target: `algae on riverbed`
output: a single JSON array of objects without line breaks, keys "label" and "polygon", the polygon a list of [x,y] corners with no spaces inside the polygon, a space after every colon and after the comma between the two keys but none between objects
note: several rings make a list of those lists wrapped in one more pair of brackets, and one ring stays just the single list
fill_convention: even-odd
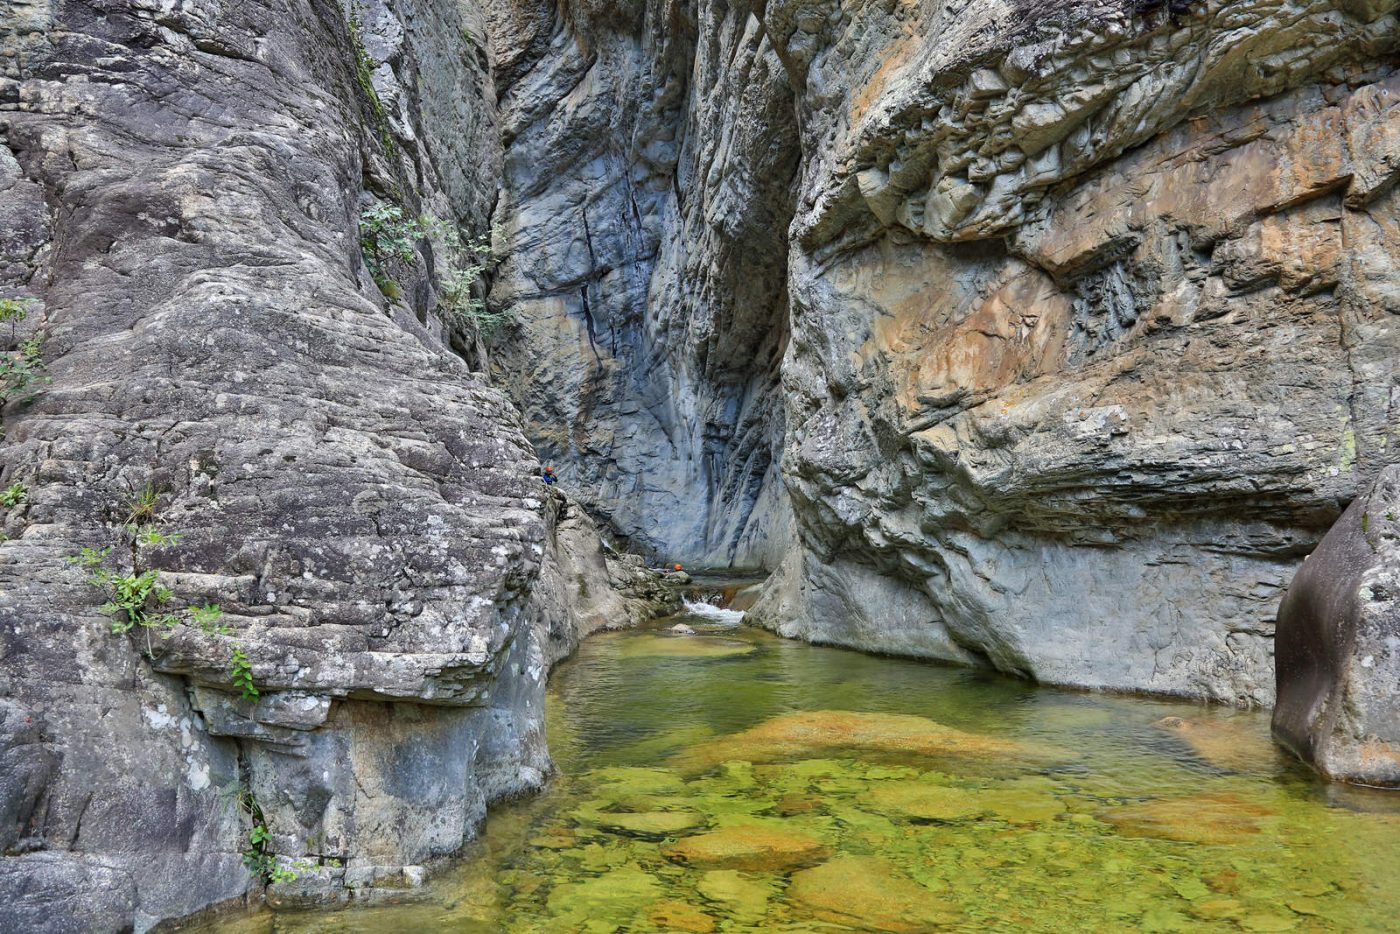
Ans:
[{"label": "algae on riverbed", "polygon": [[[1144,699],[1051,691],[981,673],[866,656],[775,639],[761,632],[737,629],[719,637],[624,633],[597,636],[555,674],[549,709],[551,743],[562,773],[542,797],[498,808],[466,859],[396,905],[273,914],[222,922],[224,931],[482,932],[821,931],[1363,931],[1396,929],[1400,894],[1389,878],[1400,855],[1400,814],[1366,813],[1329,804],[1327,790],[1307,773],[1254,742],[1265,716]],[[714,640],[724,651],[653,652],[657,640]]]}]

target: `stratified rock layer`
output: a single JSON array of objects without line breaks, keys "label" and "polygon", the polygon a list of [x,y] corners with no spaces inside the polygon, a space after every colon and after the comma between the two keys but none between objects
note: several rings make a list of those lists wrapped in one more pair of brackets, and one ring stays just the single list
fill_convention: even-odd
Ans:
[{"label": "stratified rock layer", "polygon": [[1394,4],[1200,3],[1176,17],[1109,3],[923,4],[921,17],[866,6],[859,17],[831,16],[804,71],[804,168],[789,279],[793,334],[783,366],[788,432],[783,463],[801,544],[754,613],[782,632],[828,642],[982,663],[1042,680],[1266,704],[1272,700],[1272,623],[1283,583],[1344,502],[1388,457],[1399,334],[1390,322],[1400,300],[1394,146],[1400,136]]},{"label": "stratified rock layer", "polygon": [[1400,467],[1386,468],[1370,491],[1352,503],[1294,577],[1280,610],[1276,643],[1278,691],[1272,731],[1279,741],[1328,777],[1372,785],[1400,787]]}]

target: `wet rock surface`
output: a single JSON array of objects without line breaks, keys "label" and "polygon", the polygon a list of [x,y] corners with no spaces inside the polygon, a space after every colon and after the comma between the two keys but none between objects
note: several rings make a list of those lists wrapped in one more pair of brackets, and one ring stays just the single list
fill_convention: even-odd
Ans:
[{"label": "wet rock surface", "polygon": [[1282,744],[1328,777],[1370,785],[1400,787],[1400,543],[1400,468],[1386,468],[1368,492],[1352,503],[1294,577],[1280,611],[1277,641],[1278,701],[1272,720],[1273,734]]}]

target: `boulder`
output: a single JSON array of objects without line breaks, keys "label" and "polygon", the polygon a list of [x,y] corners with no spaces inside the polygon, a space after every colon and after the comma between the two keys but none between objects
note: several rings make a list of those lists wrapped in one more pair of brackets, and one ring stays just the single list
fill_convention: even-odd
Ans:
[{"label": "boulder", "polygon": [[1277,701],[1271,726],[1275,739],[1327,777],[1343,781],[1400,788],[1400,465],[1384,469],[1370,490],[1352,503],[1295,575],[1279,612],[1275,651]]}]

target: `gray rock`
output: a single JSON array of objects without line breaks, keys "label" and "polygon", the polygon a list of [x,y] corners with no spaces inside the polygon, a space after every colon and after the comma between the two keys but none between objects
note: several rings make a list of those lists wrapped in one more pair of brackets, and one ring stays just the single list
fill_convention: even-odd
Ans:
[{"label": "gray rock", "polygon": [[[543,687],[549,664],[571,651],[585,627],[563,568],[587,567],[596,604],[611,600],[614,574],[591,522],[563,523],[512,403],[469,366],[483,351],[472,325],[443,319],[430,272],[443,257],[424,239],[396,272],[401,298],[387,299],[368,278],[356,220],[365,202],[395,200],[480,233],[493,206],[501,154],[487,60],[463,36],[484,33],[481,12],[435,2],[357,5],[357,38],[335,7],[187,2],[174,6],[134,2],[9,5],[0,39],[0,291],[38,298],[24,327],[41,334],[51,381],[33,402],[5,407],[0,484],[25,483],[26,501],[5,511],[0,556],[0,887],[8,927],[95,931],[142,929],[257,889],[243,862],[250,820],[233,802],[245,788],[256,797],[282,862],[340,860],[343,872],[315,871],[321,896],[357,880],[415,876],[430,859],[455,852],[476,832],[490,801],[539,787],[551,769],[543,734]],[[109,564],[126,571],[122,524],[131,498],[149,483],[158,491],[158,527],[184,537],[144,555],[174,593],[174,607],[218,602],[230,635],[180,625],[168,637],[113,634],[103,595],[63,560],[85,547],[119,546]],[[635,568],[619,566],[615,576],[638,585],[608,622],[633,621],[654,609]],[[260,698],[245,701],[231,678],[232,648],[246,651]]]},{"label": "gray rock", "polygon": [[1277,702],[1273,716],[1273,736],[1328,778],[1370,785],[1400,787],[1400,467],[1386,467],[1371,489],[1352,503],[1295,575],[1280,609],[1276,640]]},{"label": "gray rock", "polygon": [[585,5],[553,20],[529,3],[494,10],[495,41],[511,61],[500,108],[506,139],[501,218],[511,250],[492,295],[518,315],[492,370],[524,410],[529,436],[609,525],[658,559],[779,568],[753,618],[793,635],[865,648],[985,664],[1046,681],[1270,704],[1274,615],[1286,580],[1339,511],[1388,459],[1397,334],[1386,322],[1400,299],[1395,231],[1397,5],[1326,0],[1212,0],[1171,15],[1116,0],[900,5],[803,2],[695,5],[694,31],[672,28],[667,4],[636,3],[625,16]]},{"label": "gray rock", "polygon": [[[787,331],[785,289],[788,223],[798,158],[796,118],[787,74],[748,4],[698,3],[693,25],[677,26],[678,8],[658,1],[623,5],[583,5],[542,25],[543,3],[510,3],[492,43],[520,56],[502,77],[501,117],[507,144],[499,218],[507,232],[508,251],[491,296],[515,315],[513,327],[494,343],[492,374],[517,403],[542,460],[555,466],[586,508],[653,559],[701,566],[776,563],[785,544],[785,505],[775,457],[783,430],[778,368]],[[546,47],[534,38],[552,28],[554,41]]]},{"label": "gray rock", "polygon": [[[31,934],[85,934],[89,932],[130,930],[138,903],[136,885],[127,871],[103,864],[100,859],[79,854],[32,853],[0,860],[0,901],[5,907],[4,926],[6,930]],[[75,893],[84,893],[82,898],[75,898]]]}]

